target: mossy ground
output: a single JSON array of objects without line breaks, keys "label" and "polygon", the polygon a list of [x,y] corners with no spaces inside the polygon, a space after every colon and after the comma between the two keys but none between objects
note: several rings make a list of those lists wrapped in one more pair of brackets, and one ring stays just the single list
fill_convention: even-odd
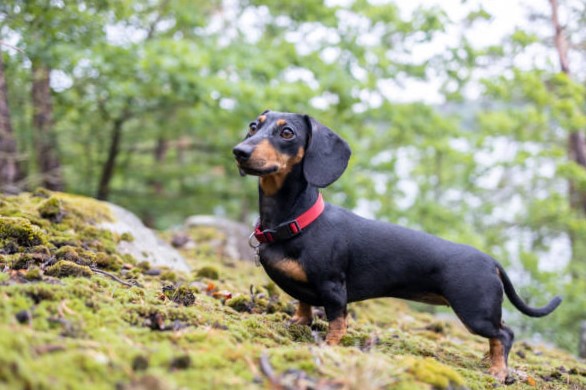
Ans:
[{"label": "mossy ground", "polygon": [[[96,228],[92,224],[110,218],[106,207],[92,200],[42,191],[37,195],[25,194],[15,197],[0,197],[0,227],[10,225],[0,235],[0,387],[46,389],[60,388],[127,389],[228,388],[266,388],[272,385],[293,388],[427,389],[456,388],[486,389],[496,387],[494,380],[486,372],[489,363],[483,358],[487,348],[486,340],[471,335],[457,322],[410,310],[405,303],[390,299],[369,301],[350,305],[350,329],[339,347],[326,347],[322,343],[327,325],[320,310],[312,328],[287,324],[293,309],[292,300],[272,285],[262,270],[251,264],[224,260],[202,242],[197,248],[183,251],[194,271],[190,273],[153,269],[116,253],[116,243],[123,238]],[[509,361],[517,380],[509,389],[586,389],[586,364],[559,350],[530,345],[521,341],[516,343]],[[203,240],[201,234],[192,232],[196,242]],[[104,271],[121,279],[116,281],[99,271]],[[12,223],[16,217],[21,222],[16,230]],[[213,233],[206,231],[204,236],[213,241]]]}]

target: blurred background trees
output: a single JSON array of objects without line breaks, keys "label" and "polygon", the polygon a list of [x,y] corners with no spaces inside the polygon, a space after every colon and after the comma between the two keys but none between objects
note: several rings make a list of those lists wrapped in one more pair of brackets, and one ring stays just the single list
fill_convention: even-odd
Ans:
[{"label": "blurred background trees", "polygon": [[560,310],[546,321],[529,320],[512,311],[506,317],[523,327],[525,336],[537,335],[576,352],[579,321],[585,319],[586,263],[586,143],[585,37],[586,5],[579,1],[542,0],[527,12],[527,19],[496,43],[478,44],[478,30],[490,32],[497,19],[478,2],[463,1],[457,10],[430,4],[405,12],[404,2],[299,0],[294,2],[248,0],[214,1],[158,0],[86,1],[12,0],[0,4],[0,176],[0,187],[6,192],[44,187],[92,196],[126,206],[152,226],[166,229],[191,214],[215,213],[250,223],[256,212],[256,181],[239,177],[231,155],[231,148],[243,135],[247,123],[265,109],[300,112],[313,115],[349,140],[354,153],[346,176],[324,191],[328,200],[368,216],[403,224],[480,248],[507,265],[524,298],[536,306],[554,294],[564,294],[565,301]]}]

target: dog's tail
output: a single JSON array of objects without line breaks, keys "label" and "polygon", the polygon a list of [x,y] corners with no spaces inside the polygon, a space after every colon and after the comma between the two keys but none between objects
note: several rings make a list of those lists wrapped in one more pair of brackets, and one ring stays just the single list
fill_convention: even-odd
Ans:
[{"label": "dog's tail", "polygon": [[545,306],[540,308],[533,308],[527,305],[517,294],[510,279],[501,265],[496,263],[499,273],[499,275],[503,283],[505,293],[511,302],[519,311],[528,316],[535,317],[542,317],[548,315],[557,308],[562,301],[562,297],[556,296]]}]

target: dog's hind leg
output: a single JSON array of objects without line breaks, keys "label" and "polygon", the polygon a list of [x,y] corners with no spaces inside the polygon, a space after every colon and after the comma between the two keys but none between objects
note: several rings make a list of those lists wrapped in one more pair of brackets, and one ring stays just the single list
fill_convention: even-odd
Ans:
[{"label": "dog's hind leg", "polygon": [[340,315],[331,320],[328,318],[329,323],[328,330],[326,336],[326,344],[331,345],[338,345],[342,338],[346,334],[347,328],[347,312],[345,311]]},{"label": "dog's hind leg", "polygon": [[489,373],[501,382],[505,382],[508,374],[508,358],[514,339],[514,334],[512,330],[500,322],[496,324],[492,319],[471,319],[460,316],[462,321],[471,333],[484,337],[489,339],[489,352],[490,364]]},{"label": "dog's hind leg", "polygon": [[445,291],[445,297],[466,328],[472,333],[489,339],[490,350],[489,355],[491,365],[488,372],[501,382],[505,382],[508,372],[508,355],[512,347],[514,336],[512,330],[502,324],[502,312],[503,290],[499,280],[495,277],[483,280],[483,290],[479,291],[477,286],[481,283],[470,278]]},{"label": "dog's hind leg", "polygon": [[513,331],[509,328],[503,325],[501,325],[499,336],[489,339],[490,352],[489,353],[491,365],[488,372],[501,382],[505,382],[508,372],[508,356],[512,346],[514,337]]}]

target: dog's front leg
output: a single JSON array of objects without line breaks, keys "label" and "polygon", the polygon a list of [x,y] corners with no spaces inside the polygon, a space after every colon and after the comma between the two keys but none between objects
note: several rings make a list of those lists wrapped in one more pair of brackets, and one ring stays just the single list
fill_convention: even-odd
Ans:
[{"label": "dog's front leg", "polygon": [[326,337],[326,343],[329,345],[337,345],[346,333],[347,325],[346,321],[347,313],[347,294],[344,282],[326,282],[321,286],[320,293],[329,325]]},{"label": "dog's front leg", "polygon": [[290,323],[294,324],[303,325],[311,325],[313,319],[312,316],[312,307],[308,304],[300,301],[296,311],[290,322]]}]

